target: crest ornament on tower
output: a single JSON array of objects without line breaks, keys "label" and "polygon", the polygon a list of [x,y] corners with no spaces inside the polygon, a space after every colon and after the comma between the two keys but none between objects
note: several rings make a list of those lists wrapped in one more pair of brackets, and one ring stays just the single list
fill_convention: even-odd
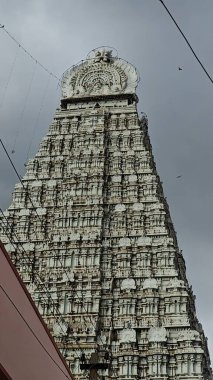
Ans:
[{"label": "crest ornament on tower", "polygon": [[88,55],[86,60],[77,65],[72,67],[65,72],[62,78],[61,84],[62,92],[62,98],[81,97],[88,97],[100,95],[110,95],[126,93],[131,94],[135,93],[139,78],[138,74],[134,66],[124,60],[117,57],[117,54],[113,54],[113,49],[110,49],[104,48],[95,49]]}]

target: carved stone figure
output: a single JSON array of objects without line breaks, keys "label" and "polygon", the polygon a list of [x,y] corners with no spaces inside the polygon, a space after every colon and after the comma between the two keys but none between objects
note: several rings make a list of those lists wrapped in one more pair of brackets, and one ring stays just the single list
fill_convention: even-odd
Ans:
[{"label": "carved stone figure", "polygon": [[163,327],[151,327],[148,332],[148,338],[149,342],[165,342],[167,338],[166,335],[166,329]]},{"label": "carved stone figure", "polygon": [[130,278],[126,279],[124,279],[121,284],[121,290],[129,290],[134,289],[136,288],[135,281],[134,279]]},{"label": "carved stone figure", "polygon": [[120,332],[120,343],[127,343],[136,342],[136,331],[133,329],[125,329]]}]

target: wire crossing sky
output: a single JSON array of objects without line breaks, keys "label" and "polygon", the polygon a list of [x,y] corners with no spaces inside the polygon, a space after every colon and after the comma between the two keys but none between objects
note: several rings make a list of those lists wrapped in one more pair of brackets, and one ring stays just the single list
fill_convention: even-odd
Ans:
[{"label": "wire crossing sky", "polygon": [[29,53],[17,40],[14,36],[12,36],[10,32],[6,29],[4,25],[0,24],[0,29],[1,29],[17,44],[19,48],[20,48],[37,64],[43,69],[50,75],[54,78],[58,80],[60,80],[60,78],[59,78],[48,69],[42,64],[40,62],[38,59],[34,58],[34,56]]},{"label": "wire crossing sky", "polygon": [[[26,190],[25,186],[22,180],[20,175],[17,170],[14,163],[11,158],[2,140],[0,138],[0,143],[11,165],[14,171],[21,183],[23,188]],[[28,192],[26,192],[28,198],[31,204],[31,205],[34,209],[34,211],[37,217],[40,221],[41,222],[41,226],[43,226],[42,221],[42,220],[37,212],[37,210]],[[61,266],[63,269],[68,281],[70,282],[70,278],[69,274],[66,269],[67,268],[64,268],[62,260],[59,257],[58,259],[59,261]],[[78,295],[77,288],[76,288],[73,293],[72,296],[76,295],[79,300],[81,300],[81,299]],[[12,245],[13,244],[18,247],[18,241],[12,241]],[[91,320],[92,325],[95,327],[92,317],[88,316]],[[4,215],[0,207],[0,212],[1,210],[3,217]],[[102,339],[100,336],[100,339],[103,345]],[[45,231],[45,227],[41,228]],[[85,312],[86,310],[84,306]],[[82,353],[84,354],[83,350]],[[46,289],[45,292],[46,294]],[[54,307],[54,302],[53,305]]]},{"label": "wire crossing sky", "polygon": [[197,55],[191,45],[183,32],[167,7],[163,1],[164,0],[159,0],[164,7],[174,23],[184,39],[189,47],[194,56],[200,65],[206,75],[213,85],[213,80]]}]

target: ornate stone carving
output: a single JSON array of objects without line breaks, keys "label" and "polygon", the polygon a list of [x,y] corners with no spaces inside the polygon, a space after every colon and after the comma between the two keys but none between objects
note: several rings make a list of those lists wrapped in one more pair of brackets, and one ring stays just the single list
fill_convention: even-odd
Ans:
[{"label": "ornate stone carving", "polygon": [[37,187],[41,187],[42,185],[42,181],[38,180],[34,181],[32,181],[32,186],[35,187],[33,186]]},{"label": "ornate stone carving", "polygon": [[72,96],[89,96],[101,94],[102,95],[124,93],[134,93],[138,82],[138,74],[133,66],[121,59],[111,56],[111,52],[104,49],[96,51],[94,59],[89,59],[65,72],[63,76],[61,84],[62,90],[62,96],[65,98]]},{"label": "ornate stone carving", "polygon": [[135,155],[135,151],[133,150],[128,150],[127,152],[127,156],[131,156],[131,157]]},{"label": "ornate stone carving", "polygon": [[152,240],[151,239],[150,237],[142,237],[138,238],[138,239],[136,243],[138,246],[142,246],[151,245]]},{"label": "ornate stone carving", "polygon": [[33,251],[35,248],[35,244],[33,243],[23,243],[22,246],[24,250],[29,251]]},{"label": "ornate stone carving", "polygon": [[117,183],[121,182],[121,176],[119,175],[115,176],[112,176],[112,182]]},{"label": "ornate stone carving", "polygon": [[46,214],[46,208],[37,208],[36,212],[37,212],[38,215],[42,215],[41,216]]},{"label": "ornate stone carving", "polygon": [[136,211],[140,211],[144,209],[144,207],[143,203],[134,203],[132,207],[133,210]]},{"label": "ornate stone carving", "polygon": [[102,331],[101,333],[97,338],[97,342],[100,344],[106,344],[107,340],[106,336]]},{"label": "ornate stone carving", "polygon": [[166,333],[166,329],[163,327],[151,327],[148,332],[148,338],[149,342],[165,342],[167,339]]},{"label": "ornate stone carving", "polygon": [[125,247],[131,246],[131,242],[129,238],[121,238],[119,241],[119,245],[120,247],[124,247],[127,246]]},{"label": "ornate stone carving", "polygon": [[60,322],[56,322],[53,326],[53,330],[54,336],[58,337],[62,335],[65,336],[67,332],[68,325],[61,321]]},{"label": "ornate stone carving", "polygon": [[78,240],[80,238],[80,234],[78,233],[72,233],[69,235],[69,239],[75,241],[73,240]]},{"label": "ornate stone carving", "polygon": [[5,249],[9,252],[15,252],[16,251],[16,247],[12,244],[8,243],[9,244],[5,244]]},{"label": "ornate stone carving", "polygon": [[105,49],[101,49],[103,50],[97,50],[95,53],[95,57],[94,61],[97,62],[103,61],[106,62],[110,62],[110,61],[112,58],[112,50],[109,51]]},{"label": "ornate stone carving", "polygon": [[29,216],[30,214],[30,210],[28,209],[21,209],[19,213],[20,216]]},{"label": "ornate stone carving", "polygon": [[183,341],[199,341],[201,340],[199,334],[199,332],[195,330],[191,330],[187,329],[189,330],[184,330],[184,332],[181,332],[178,337],[178,340]]},{"label": "ornate stone carving", "polygon": [[121,290],[127,290],[136,289],[135,280],[131,278],[127,278],[129,279],[124,279],[121,283]]},{"label": "ornate stone carving", "polygon": [[143,283],[143,289],[158,289],[158,285],[156,279],[154,278],[147,278],[149,279],[145,279],[145,281]]},{"label": "ornate stone carving", "polygon": [[136,182],[137,180],[137,175],[133,175],[135,174],[129,176],[129,182]]},{"label": "ornate stone carving", "polygon": [[118,212],[122,212],[126,210],[126,206],[123,204],[117,204],[115,207],[115,211]]},{"label": "ornate stone carving", "polygon": [[136,331],[133,329],[125,329],[120,331],[120,343],[127,343],[136,342]]},{"label": "ornate stone carving", "polygon": [[166,287],[169,288],[185,288],[184,281],[179,279],[176,277],[172,278],[171,278]]},{"label": "ornate stone carving", "polygon": [[33,283],[31,283],[27,285],[27,288],[29,292],[31,295],[32,296],[36,288],[36,285]]}]

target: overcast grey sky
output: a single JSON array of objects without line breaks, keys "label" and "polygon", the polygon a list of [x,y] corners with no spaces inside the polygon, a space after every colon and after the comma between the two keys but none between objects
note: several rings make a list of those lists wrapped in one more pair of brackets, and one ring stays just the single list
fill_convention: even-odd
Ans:
[{"label": "overcast grey sky", "polygon": [[[186,261],[188,278],[197,297],[196,303],[198,316],[209,339],[210,352],[213,358],[213,278],[212,274],[213,260],[212,248],[213,244],[212,218],[213,212],[213,174],[212,170],[213,156],[212,144],[213,138],[212,116],[213,108],[213,86],[204,74],[158,0],[64,0],[60,2],[53,0],[1,0],[0,21],[21,44],[46,67],[60,77],[67,68],[85,58],[88,52],[98,46],[107,45],[115,47],[118,51],[119,56],[134,64],[140,73],[141,81],[138,88],[139,104],[139,112],[144,111],[149,117],[149,130],[158,171],[162,180],[180,245]],[[4,31],[0,29],[0,47],[1,51],[0,72],[0,112],[1,136],[10,152],[14,149],[13,159],[20,173],[24,173],[24,165],[29,155],[33,156],[43,135],[45,135],[61,95],[56,80],[45,72],[37,65],[8,37]],[[213,27],[213,0],[165,0],[165,2],[184,31],[209,72],[213,76],[213,49],[212,45]],[[1,149],[0,154],[0,206],[5,209],[10,203],[12,190],[17,179]],[[180,65],[182,71],[177,70]]]}]

